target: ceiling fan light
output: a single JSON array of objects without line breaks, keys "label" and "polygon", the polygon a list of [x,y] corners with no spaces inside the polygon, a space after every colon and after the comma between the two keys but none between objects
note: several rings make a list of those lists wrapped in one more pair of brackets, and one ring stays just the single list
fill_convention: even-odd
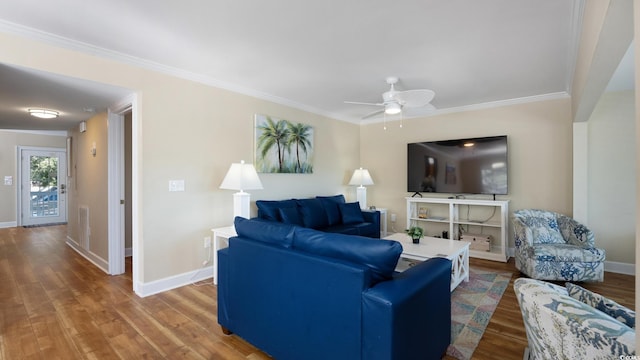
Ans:
[{"label": "ceiling fan light", "polygon": [[390,103],[385,106],[385,113],[389,115],[395,115],[400,113],[402,109],[401,108],[400,104],[396,103]]},{"label": "ceiling fan light", "polygon": [[29,114],[32,116],[40,118],[47,119],[57,118],[59,114],[59,112],[51,110],[41,109],[28,109]]}]

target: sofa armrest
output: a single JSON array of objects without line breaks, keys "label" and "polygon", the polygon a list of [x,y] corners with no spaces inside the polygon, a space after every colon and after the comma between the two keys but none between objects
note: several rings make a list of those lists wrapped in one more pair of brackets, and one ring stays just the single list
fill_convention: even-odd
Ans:
[{"label": "sofa armrest", "polygon": [[512,220],[514,235],[514,240],[515,248],[516,252],[524,253],[526,250],[526,248],[533,246],[533,235],[531,229],[520,219],[515,216]]},{"label": "sofa armrest", "polygon": [[418,353],[426,359],[441,359],[450,343],[451,325],[451,305],[450,288],[451,262],[443,258],[432,258],[396,275],[392,280],[379,283],[363,293],[363,359],[401,359],[414,358]]}]

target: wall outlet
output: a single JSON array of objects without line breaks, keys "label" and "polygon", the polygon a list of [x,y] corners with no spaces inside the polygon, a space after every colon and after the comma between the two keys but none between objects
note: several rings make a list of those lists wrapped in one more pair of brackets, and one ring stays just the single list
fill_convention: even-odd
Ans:
[{"label": "wall outlet", "polygon": [[397,214],[393,213],[391,215],[391,222],[396,222],[397,220]]},{"label": "wall outlet", "polygon": [[204,238],[204,248],[210,248],[211,246],[211,237],[208,237],[208,236]]}]

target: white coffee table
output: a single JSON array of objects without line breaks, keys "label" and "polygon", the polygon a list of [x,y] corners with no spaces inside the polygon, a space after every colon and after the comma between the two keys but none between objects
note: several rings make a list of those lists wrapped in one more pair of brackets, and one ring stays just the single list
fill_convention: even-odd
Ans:
[{"label": "white coffee table", "polygon": [[423,237],[418,244],[414,244],[409,236],[404,233],[395,233],[383,238],[385,239],[398,241],[403,245],[403,251],[401,257],[414,260],[423,261],[435,257],[443,257],[452,261],[451,288],[452,292],[463,280],[469,282],[469,242],[450,240],[432,237]]}]

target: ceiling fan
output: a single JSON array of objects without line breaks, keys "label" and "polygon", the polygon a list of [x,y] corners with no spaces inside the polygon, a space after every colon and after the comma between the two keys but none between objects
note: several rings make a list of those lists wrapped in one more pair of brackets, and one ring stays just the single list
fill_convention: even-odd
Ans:
[{"label": "ceiling fan", "polygon": [[381,106],[385,108],[377,110],[362,117],[363,120],[383,113],[387,115],[395,115],[401,113],[404,108],[417,108],[429,106],[430,110],[436,108],[429,104],[435,95],[434,91],[426,89],[422,89],[399,91],[395,89],[395,85],[398,81],[398,77],[387,77],[386,81],[390,86],[390,90],[382,94],[383,102],[381,103],[354,102],[350,101],[344,101],[349,104]]}]

